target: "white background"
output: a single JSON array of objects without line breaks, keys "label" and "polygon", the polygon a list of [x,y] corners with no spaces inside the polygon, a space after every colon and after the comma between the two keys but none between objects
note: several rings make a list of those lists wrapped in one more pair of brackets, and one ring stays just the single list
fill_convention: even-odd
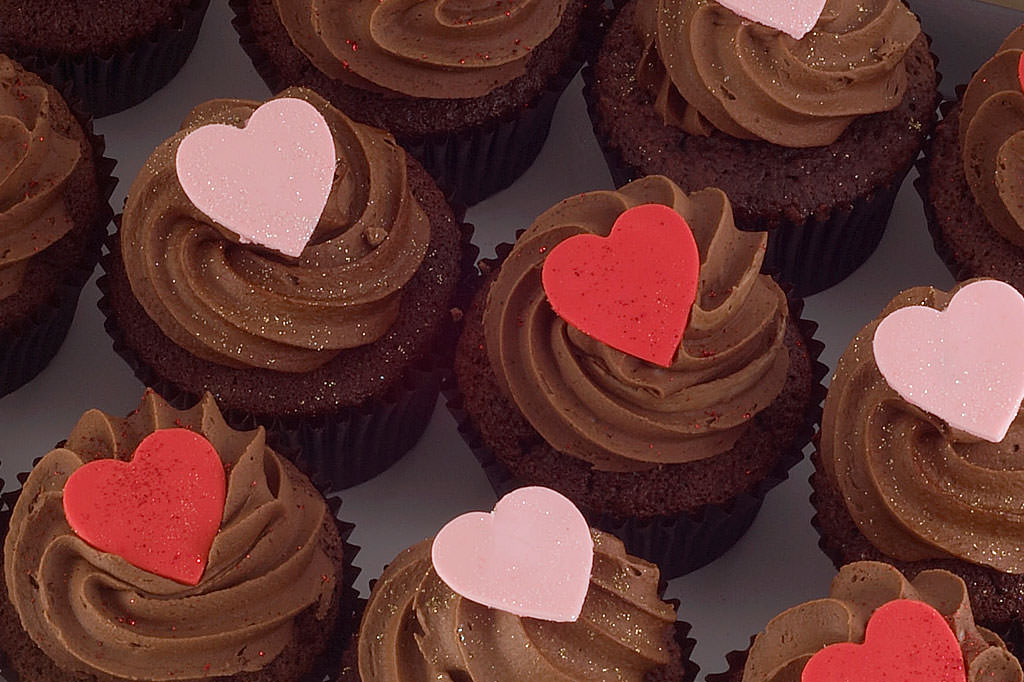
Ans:
[{"label": "white background", "polygon": [[[825,595],[835,570],[817,547],[817,535],[811,527],[807,460],[793,469],[790,479],[769,494],[761,513],[747,535],[726,555],[697,572],[671,582],[667,596],[681,599],[680,618],[693,624],[692,635],[699,641],[693,656],[705,674],[725,669],[724,653],[744,647],[772,616],[792,604]],[[436,532],[450,518],[470,510],[490,510],[495,500],[489,485],[443,404],[439,402],[431,425],[417,447],[384,475],[344,493],[341,517],[357,524],[351,540],[362,548],[355,561],[363,570],[356,586],[366,595],[367,584],[398,551]],[[0,399],[0,476],[10,490],[15,476],[67,435],[82,412],[93,407],[121,415],[136,407],[143,388],[112,348],[96,306],[98,292],[92,280],[86,287],[69,338],[48,369],[22,389]],[[122,180],[112,199],[119,210],[130,183],[152,149],[174,132],[192,105],[220,96],[264,99],[270,94],[239,45],[225,1],[213,2],[197,46],[186,66],[170,85],[139,106],[96,122],[97,132],[106,135],[109,155],[118,161],[116,173]],[[817,337],[827,344],[822,359],[831,369],[853,335],[900,290],[925,283],[947,289],[953,282],[932,248],[912,174],[901,190],[886,236],[874,256],[845,282],[807,300],[806,316],[822,325]],[[547,143],[538,161],[513,187],[470,210],[466,219],[476,225],[475,241],[485,257],[550,205],[574,193],[613,187],[587,118],[578,77],[563,96]],[[943,93],[949,97],[1024,18],[1024,12],[963,0],[911,0],[940,60]]]}]

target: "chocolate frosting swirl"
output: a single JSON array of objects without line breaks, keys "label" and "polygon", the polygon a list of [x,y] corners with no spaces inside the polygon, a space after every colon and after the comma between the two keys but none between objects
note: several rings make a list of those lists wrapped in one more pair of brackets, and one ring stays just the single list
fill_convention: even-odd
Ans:
[{"label": "chocolate frosting swirl", "polygon": [[893,600],[908,599],[925,602],[942,614],[958,639],[964,658],[967,682],[1020,682],[1024,677],[1019,663],[995,634],[975,624],[965,584],[958,576],[940,569],[921,572],[911,583],[890,564],[864,561],[845,565],[833,581],[829,598],[808,602],[787,610],[770,621],[765,630],[757,636],[749,652],[742,678],[742,682],[799,682],[804,666],[813,655],[830,644],[846,642],[863,643],[866,625],[876,609]]},{"label": "chocolate frosting swirl", "polygon": [[1024,465],[1019,452],[1024,442],[1024,418],[1018,415],[1002,442],[990,443],[949,427],[944,421],[906,402],[886,383],[873,358],[872,339],[879,322],[893,310],[917,304],[943,310],[957,290],[947,293],[923,286],[905,291],[892,300],[879,317],[863,328],[840,358],[824,407],[819,452],[824,473],[837,485],[860,532],[885,555],[905,561],[953,557],[1014,574],[1024,573]]},{"label": "chocolate frosting swirl", "polygon": [[[789,316],[786,296],[768,275],[759,275],[767,237],[763,232],[741,232],[735,227],[728,199],[722,191],[712,188],[686,196],[670,179],[651,175],[615,191],[597,191],[567,199],[541,215],[517,241],[490,289],[483,317],[488,355],[498,381],[533,426],[555,449],[591,463],[597,470],[643,471],[663,464],[699,460],[729,450],[753,416],[768,406],[782,389],[790,362],[783,342]],[[701,258],[698,291],[683,339],[671,367],[661,368],[616,350],[580,332],[556,315],[548,303],[540,277],[546,252],[560,242],[582,232],[608,236],[617,217],[631,207],[648,203],[665,204],[683,215],[693,232]]]},{"label": "chocolate frosting swirl", "polygon": [[404,551],[388,566],[374,588],[363,616],[358,643],[358,665],[361,682],[482,682],[500,679],[508,682],[597,680],[642,682],[648,672],[671,663],[670,643],[674,637],[675,609],[658,597],[659,572],[655,565],[628,555],[616,537],[594,530],[595,552],[590,588],[577,622],[559,623],[526,618],[480,605],[453,592],[434,572],[430,553],[432,540],[426,540]]},{"label": "chocolate frosting swirl", "polygon": [[383,336],[397,317],[402,289],[419,268],[429,243],[430,221],[413,196],[407,181],[405,152],[383,131],[355,123],[314,93],[303,89],[288,89],[279,96],[305,98],[323,114],[333,133],[339,163],[326,208],[310,242],[298,259],[290,261],[230,239],[188,200],[178,181],[174,163],[178,144],[192,129],[215,122],[242,126],[260,103],[217,99],[194,108],[178,133],[156,149],[132,185],[120,227],[121,250],[132,291],[150,317],[168,337],[197,357],[227,366],[264,368],[286,372],[303,372],[327,363],[341,350],[371,343]]},{"label": "chocolate frosting swirl", "polygon": [[1018,65],[1024,50],[1024,26],[1016,29],[1004,42],[995,55],[976,72],[962,98],[959,122],[959,134],[966,180],[977,203],[994,229],[1001,235],[1018,246],[1024,246],[1024,94],[1018,75]]},{"label": "chocolate frosting swirl", "polygon": [[902,101],[908,83],[903,57],[920,32],[919,22],[901,0],[828,0],[814,29],[799,40],[772,28],[745,19],[712,0],[638,0],[637,29],[646,46],[637,77],[656,95],[655,105],[666,125],[678,126],[690,134],[708,135],[715,129],[740,139],[759,139],[779,145],[798,148],[829,145],[836,140],[857,116],[892,110]]},{"label": "chocolate frosting swirl", "polygon": [[[323,525],[334,522],[321,496],[292,466],[265,445],[263,427],[246,433],[229,429],[209,394],[191,410],[177,411],[150,391],[137,411],[124,420],[93,410],[84,414],[64,445],[48,453],[32,471],[14,509],[4,548],[5,577],[9,596],[31,638],[58,666],[69,671],[128,679],[173,680],[220,676],[261,669],[276,657],[292,639],[294,617],[311,607],[322,620],[330,608],[338,575],[321,539]],[[141,440],[154,430],[179,427],[194,429],[212,443],[228,470],[226,506],[201,582],[193,588],[139,569],[117,556],[94,549],[72,531],[63,513],[62,490],[69,476],[82,465],[102,457],[128,460]]]},{"label": "chocolate frosting swirl", "polygon": [[60,239],[72,229],[73,222],[64,202],[63,188],[82,157],[82,143],[55,129],[50,119],[55,91],[0,53],[0,300],[13,294],[20,287],[29,259]]},{"label": "chocolate frosting swirl", "polygon": [[491,0],[274,0],[274,4],[294,44],[327,76],[366,90],[419,97],[448,99],[480,97],[524,74],[531,51],[555,31],[568,4],[567,0],[518,0],[506,2]]}]

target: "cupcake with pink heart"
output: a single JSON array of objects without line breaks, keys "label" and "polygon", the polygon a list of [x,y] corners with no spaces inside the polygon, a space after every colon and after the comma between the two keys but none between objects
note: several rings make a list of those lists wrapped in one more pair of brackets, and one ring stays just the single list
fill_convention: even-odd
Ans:
[{"label": "cupcake with pink heart", "polygon": [[959,284],[951,293],[920,286],[897,295],[875,320],[862,329],[840,359],[826,399],[812,482],[821,547],[837,565],[867,559],[890,562],[909,576],[931,569],[943,569],[958,574],[966,583],[977,621],[1001,633],[1017,632],[1024,621],[1024,468],[1021,461],[1024,427],[1019,411],[1024,394],[1024,356],[1020,351],[1024,330],[1024,296],[999,280],[981,279]]},{"label": "cupcake with pink heart", "polygon": [[845,565],[833,581],[829,596],[792,607],[772,619],[746,650],[728,654],[729,671],[707,676],[708,682],[780,682],[799,679],[803,682],[859,682],[869,680],[926,680],[930,682],[1019,682],[1024,674],[1018,661],[996,634],[976,624],[965,583],[958,576],[943,570],[926,570],[910,580],[889,564],[866,561]]},{"label": "cupcake with pink heart", "polygon": [[290,455],[302,450],[301,466],[315,477],[337,487],[351,486],[381,472],[414,445],[432,413],[453,327],[456,287],[469,258],[468,235],[429,176],[385,132],[355,123],[310,90],[295,89],[264,103],[219,99],[195,107],[178,132],[155,150],[132,185],[105,268],[103,307],[116,347],[143,381],[175,404],[188,404],[208,390],[215,396],[233,426],[266,425],[272,443]]},{"label": "cupcake with pink heart", "polygon": [[661,600],[658,567],[627,554],[620,540],[589,527],[581,513],[567,498],[547,488],[528,486],[501,498],[491,513],[474,512],[455,518],[434,536],[400,553],[384,570],[365,605],[360,629],[345,653],[339,682],[432,682],[436,680],[575,681],[607,679],[607,670],[617,671],[615,679],[632,682],[690,682],[698,671],[688,658],[695,642],[686,638],[690,626],[676,620],[676,606]]},{"label": "cupcake with pink heart", "polygon": [[730,196],[740,229],[769,231],[766,264],[807,296],[844,280],[871,255],[881,238],[898,191],[934,125],[938,96],[935,62],[916,16],[898,0],[629,0],[616,12],[590,69],[585,71],[585,94],[594,129],[618,186],[643,175],[666,174],[688,192],[718,186]]},{"label": "cupcake with pink heart", "polygon": [[668,178],[651,175],[615,191],[595,191],[568,198],[539,216],[514,245],[500,248],[501,261],[484,262],[484,275],[466,319],[455,357],[456,390],[449,401],[461,428],[499,495],[522,485],[548,485],[574,501],[593,526],[620,536],[629,551],[659,564],[663,574],[672,578],[703,565],[729,548],[748,529],[765,495],[801,457],[819,414],[824,367],[815,361],[821,347],[812,337],[815,325],[801,319],[802,300],[790,298],[770,276],[761,274],[766,234],[737,230],[726,194],[714,188],[687,195]]},{"label": "cupcake with pink heart", "polygon": [[60,446],[43,456],[24,480],[22,489],[5,496],[0,528],[5,531],[0,586],[0,674],[6,679],[35,680],[273,680],[299,682],[330,666],[329,644],[349,634],[356,592],[350,587],[357,571],[351,564],[355,548],[344,542],[352,527],[335,519],[339,501],[327,502],[304,474],[266,445],[264,428],[240,432],[229,427],[209,394],[187,410],[177,410],[149,391],[136,411],[122,419],[94,410],[85,413]]}]

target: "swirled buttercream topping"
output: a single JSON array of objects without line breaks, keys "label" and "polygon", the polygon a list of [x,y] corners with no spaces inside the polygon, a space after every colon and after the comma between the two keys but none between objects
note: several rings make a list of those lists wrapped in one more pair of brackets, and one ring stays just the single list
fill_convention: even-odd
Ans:
[{"label": "swirled buttercream topping", "polygon": [[[783,342],[788,320],[787,298],[770,277],[760,274],[767,234],[737,230],[726,195],[715,188],[687,195],[665,176],[650,176],[615,191],[591,192],[567,199],[541,215],[517,241],[489,291],[483,316],[487,351],[497,379],[532,425],[555,449],[591,463],[597,469],[615,471],[646,470],[662,464],[701,460],[730,449],[751,418],[775,399],[786,379],[790,358]],[[558,243],[577,234],[609,235],[616,218],[631,207],[656,202],[673,208],[685,218],[697,242],[701,264],[697,295],[683,339],[669,368],[659,367],[602,344],[569,325],[554,313],[544,294],[541,278],[545,254]]]},{"label": "swirled buttercream topping", "polygon": [[567,0],[518,0],[503,3],[489,0],[274,0],[275,7],[295,45],[303,52],[318,69],[330,77],[369,90],[383,90],[416,97],[452,99],[480,97],[524,74],[531,51],[555,32],[567,5]]},{"label": "swirled buttercream topping", "polygon": [[11,59],[0,53],[0,300],[14,293],[20,287],[29,259],[60,239],[72,229],[73,222],[64,202],[63,188],[82,157],[82,143],[53,128],[51,113],[55,93],[36,76],[25,71]]},{"label": "swirled buttercream topping", "polygon": [[[149,392],[138,411],[122,420],[94,410],[84,414],[64,445],[50,452],[34,467],[15,506],[4,548],[4,567],[8,593],[24,628],[35,642],[60,668],[78,673],[150,680],[173,680],[223,676],[264,668],[292,639],[295,616],[311,608],[321,620],[330,608],[337,579],[335,566],[320,542],[325,522],[333,522],[322,496],[289,464],[265,445],[263,428],[242,433],[227,426],[211,396],[189,410],[177,411]],[[182,427],[197,431],[213,444],[227,471],[227,497],[222,522],[201,581],[193,588],[139,569],[117,556],[94,549],[72,531],[62,511],[62,489],[71,472],[99,458],[129,459],[142,438],[157,429]]]},{"label": "swirled buttercream topping", "polygon": [[962,98],[959,122],[959,134],[966,180],[977,203],[994,229],[1001,235],[1018,246],[1024,246],[1024,94],[1017,69],[1024,51],[1024,25],[1015,30],[1004,42],[996,54],[976,72]]},{"label": "swirled buttercream topping", "polygon": [[893,600],[908,599],[925,602],[937,610],[947,622],[956,636],[963,654],[968,682],[1022,682],[1021,666],[996,635],[975,624],[965,584],[957,575],[941,570],[923,571],[911,582],[889,564],[865,561],[845,565],[833,581],[829,598],[808,602],[792,608],[775,617],[756,638],[749,652],[741,682],[797,682],[805,665],[815,653],[829,645],[844,642],[864,643],[866,625],[876,609]]},{"label": "swirled buttercream topping", "polygon": [[451,591],[432,568],[429,539],[404,551],[387,567],[370,596],[361,624],[358,648],[358,665],[361,682],[491,682],[497,673],[505,682],[597,680],[609,682],[643,681],[648,672],[673,662],[669,646],[674,636],[675,609],[658,597],[659,572],[655,565],[627,555],[620,540],[599,531],[593,531],[595,555],[589,590],[578,621],[561,623],[525,618],[477,604]]},{"label": "swirled buttercream topping", "polygon": [[840,359],[825,403],[820,442],[821,464],[826,475],[839,487],[853,520],[867,539],[885,555],[905,561],[953,557],[1013,574],[1024,574],[1024,458],[1019,451],[1024,443],[1024,420],[1018,414],[1002,442],[992,443],[950,428],[944,421],[906,402],[889,386],[879,371],[872,352],[872,339],[879,322],[896,309],[918,304],[943,311],[953,295],[924,286],[900,293],[877,319],[860,331]]},{"label": "swirled buttercream topping", "polygon": [[760,139],[787,147],[825,146],[834,142],[857,116],[892,110],[902,101],[908,83],[903,57],[920,32],[919,22],[901,0],[828,0],[816,26],[800,40],[772,28],[744,19],[713,0],[639,0],[636,12],[637,29],[645,46],[637,77],[656,95],[655,105],[666,124],[679,127],[691,134],[708,135],[715,129],[740,139]]},{"label": "swirled buttercream topping", "polygon": [[328,362],[341,350],[371,343],[383,336],[397,317],[402,289],[419,268],[430,240],[429,220],[411,193],[406,176],[406,154],[385,132],[353,122],[310,90],[289,89],[280,95],[308,100],[324,115],[333,134],[337,155],[337,169],[327,205],[308,245],[297,259],[284,259],[253,246],[236,243],[186,198],[173,167],[178,144],[191,129],[214,122],[242,126],[259,104],[251,101],[215,100],[195,108],[178,133],[155,149],[131,188],[120,227],[121,252],[133,293],[162,332],[195,356],[227,366],[264,368],[287,372],[304,372]]}]

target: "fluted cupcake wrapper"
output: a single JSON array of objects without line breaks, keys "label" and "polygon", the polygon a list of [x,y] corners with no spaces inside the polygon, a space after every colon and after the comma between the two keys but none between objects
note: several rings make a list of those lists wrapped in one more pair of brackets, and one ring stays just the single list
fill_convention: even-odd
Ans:
[{"label": "fluted cupcake wrapper", "polygon": [[[827,391],[822,382],[828,370],[818,359],[825,345],[813,338],[818,324],[802,318],[803,300],[790,293],[788,285],[784,285],[791,315],[806,343],[811,363],[813,385],[803,425],[788,448],[780,454],[775,465],[767,476],[752,486],[750,490],[720,504],[708,504],[689,512],[640,518],[623,518],[577,505],[591,526],[614,534],[623,541],[628,552],[657,564],[664,578],[671,579],[698,569],[720,556],[735,544],[752,524],[767,493],[788,478],[788,471],[803,458],[803,449],[811,440],[821,416],[821,403]],[[453,373],[445,381],[444,393],[447,407],[457,422],[459,432],[480,463],[495,493],[500,497],[529,483],[518,479],[484,442],[482,436],[463,406],[463,396]],[[486,269],[496,269],[512,247],[511,243],[497,246],[498,259],[484,262]],[[467,296],[469,301],[484,279],[482,275],[467,285],[473,289]]]},{"label": "fluted cupcake wrapper", "polygon": [[69,330],[75,314],[81,291],[94,270],[100,256],[102,244],[113,215],[108,202],[118,182],[112,174],[116,164],[114,160],[104,156],[105,144],[104,138],[93,133],[91,116],[80,102],[75,99],[73,91],[66,85],[60,90],[73,115],[81,126],[93,151],[97,185],[103,205],[93,226],[94,238],[76,265],[65,273],[64,281],[58,286],[52,298],[23,321],[0,329],[0,397],[16,390],[40,373],[58,352]]},{"label": "fluted cupcake wrapper", "polygon": [[[356,526],[340,519],[338,514],[342,504],[340,497],[334,496],[324,498],[336,524],[343,547],[343,559],[341,583],[339,590],[339,610],[333,633],[328,637],[326,649],[316,658],[310,671],[301,678],[301,682],[334,682],[345,644],[358,629],[362,605],[358,592],[354,587],[354,583],[361,570],[353,561],[361,548],[347,541]],[[0,551],[0,677],[9,682],[38,682],[32,679],[23,678],[17,674],[3,649],[6,642],[18,645],[14,638],[28,641],[28,635],[22,630],[18,616],[8,599],[6,584],[3,578],[3,555]],[[21,492],[21,488],[4,492],[4,481],[0,478],[0,549],[6,537],[12,512]],[[17,480],[23,484],[30,472],[17,473]],[[320,487],[321,493],[327,493]]]},{"label": "fluted cupcake wrapper", "polygon": [[179,11],[177,19],[171,24],[160,26],[148,36],[108,55],[70,55],[14,50],[12,55],[26,66],[54,83],[71,85],[73,94],[83,101],[96,117],[117,113],[141,102],[166,85],[183,66],[195,44],[210,0],[194,0]]},{"label": "fluted cupcake wrapper", "polygon": [[[508,187],[530,167],[540,152],[548,135],[557,102],[583,64],[584,52],[582,44],[559,74],[528,107],[509,115],[491,120],[455,133],[418,137],[397,137],[398,143],[415,157],[435,179],[450,201],[462,205],[471,206]],[[278,92],[293,84],[283,79],[253,35],[249,10],[249,0],[229,0],[236,15],[233,23],[239,35],[242,47],[250,57],[257,71],[273,92]],[[596,20],[587,18],[588,25]]]},{"label": "fluted cupcake wrapper", "polygon": [[[742,682],[744,668],[750,651],[749,646],[746,650],[734,650],[726,654],[725,658],[728,668],[725,672],[708,674],[705,678],[706,682]],[[755,638],[751,637],[751,646]]]},{"label": "fluted cupcake wrapper", "polygon": [[[226,421],[232,428],[244,430],[260,425],[266,427],[268,444],[289,458],[320,487],[326,490],[340,490],[365,482],[389,468],[414,446],[430,422],[443,379],[449,370],[458,328],[458,322],[452,319],[435,344],[435,350],[410,367],[400,381],[383,395],[369,399],[363,404],[316,416],[287,416],[260,414],[227,408],[223,412]],[[196,404],[199,396],[162,377],[155,368],[145,363],[126,342],[111,309],[109,275],[105,274],[97,281],[102,294],[98,304],[105,317],[104,328],[113,341],[114,350],[125,360],[137,378],[178,409]],[[470,243],[474,227],[459,220],[462,248],[460,273],[471,272],[478,250]],[[109,273],[111,253],[107,253],[100,261],[104,271]],[[459,308],[457,299],[452,308]]]}]

